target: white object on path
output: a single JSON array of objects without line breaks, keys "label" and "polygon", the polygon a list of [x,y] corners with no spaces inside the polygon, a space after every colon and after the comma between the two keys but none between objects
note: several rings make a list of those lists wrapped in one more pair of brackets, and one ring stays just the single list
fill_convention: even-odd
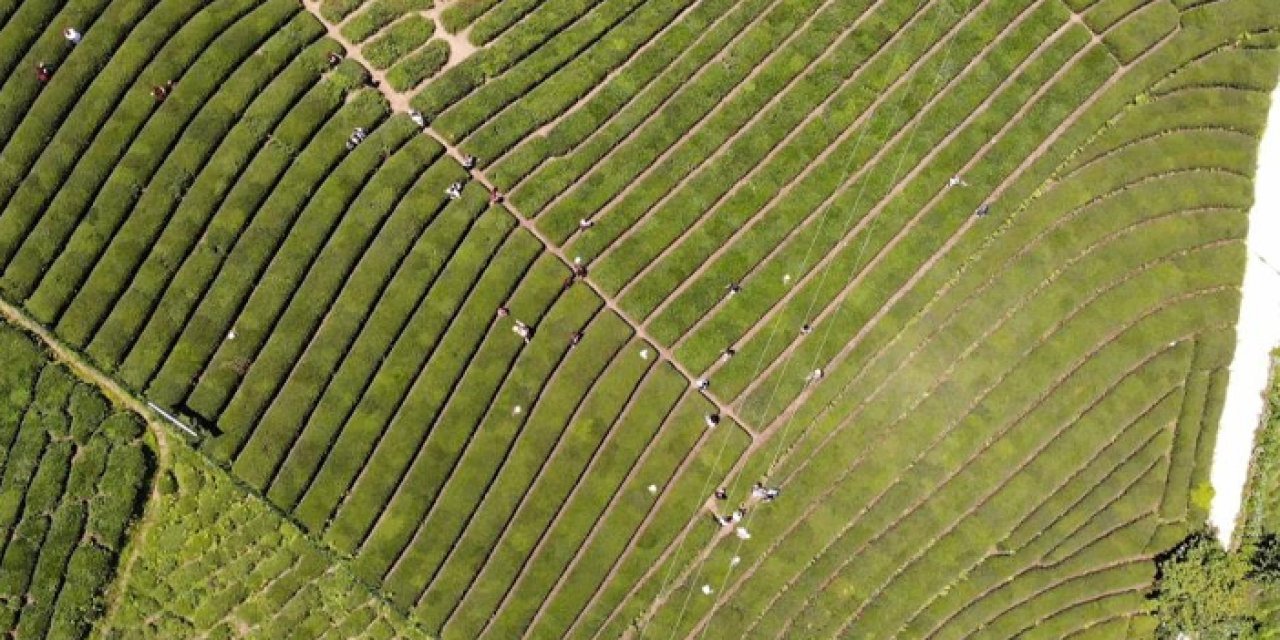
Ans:
[{"label": "white object on path", "polygon": [[1247,253],[1239,320],[1236,329],[1237,344],[1230,368],[1229,381],[1214,450],[1211,479],[1215,492],[1208,519],[1218,530],[1219,539],[1230,549],[1241,506],[1255,436],[1265,406],[1264,397],[1270,374],[1270,351],[1280,343],[1280,261],[1280,220],[1280,89],[1273,93],[1268,123],[1262,139],[1255,185],[1255,202],[1249,214],[1249,225],[1246,243]]}]

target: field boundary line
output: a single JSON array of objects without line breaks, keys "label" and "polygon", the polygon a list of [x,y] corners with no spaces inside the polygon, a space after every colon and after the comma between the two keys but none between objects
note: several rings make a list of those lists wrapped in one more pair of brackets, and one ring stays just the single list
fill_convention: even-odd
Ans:
[{"label": "field boundary line", "polygon": [[[843,303],[858,284],[890,254],[931,211],[941,203],[950,189],[944,185],[858,272],[809,322],[815,326],[840,311]],[[1082,47],[1032,94],[990,139],[973,153],[969,161],[958,170],[962,176],[982,161],[1018,122],[1049,93],[1091,48]],[[865,324],[863,328],[836,356],[846,353],[851,345],[859,344],[863,336],[942,258],[981,218],[970,214],[944,244],[912,274]],[[827,253],[774,304],[767,313],[746,332],[740,340],[749,340],[780,314],[789,302],[798,299],[806,284],[820,273],[827,274],[825,267],[834,261],[842,248],[838,244],[836,249]],[[881,199],[863,218],[876,218],[924,169],[963,130],[956,128],[906,175],[896,182],[892,190]],[[1041,146],[986,196],[985,202],[995,202],[1038,156],[1040,151],[1053,143],[1074,121],[1069,117],[1044,139]],[[735,397],[735,404],[746,401],[794,351],[799,342],[794,341]],[[985,113],[999,94],[993,92],[973,114]],[[846,245],[856,236],[845,236],[840,242]],[[794,406],[806,396],[802,393],[788,407]],[[1094,92],[1093,96],[1105,94],[1104,85]],[[824,335],[824,344],[829,336],[827,331]],[[1030,67],[1031,57],[1024,64]],[[1073,115],[1082,111],[1078,106]]]},{"label": "field boundary line", "polygon": [[170,467],[172,458],[167,427],[160,426],[163,422],[144,402],[126,390],[113,379],[100,371],[83,356],[56,337],[17,306],[0,297],[0,318],[26,334],[35,337],[40,345],[53,356],[53,360],[67,367],[79,379],[89,384],[109,399],[112,404],[132,412],[140,417],[155,440],[156,461],[147,497],[137,518],[128,528],[127,544],[120,550],[117,562],[118,570],[103,595],[104,605],[100,620],[108,625],[124,596],[123,591],[131,576],[133,568],[158,515],[159,475]]},{"label": "field boundary line", "polygon": [[[119,554],[119,570],[104,595],[104,612],[100,620],[107,621],[119,605],[123,588],[149,531],[154,523],[159,474],[170,466],[172,446],[167,426],[138,396],[127,390],[114,378],[104,373],[82,354],[56,337],[19,307],[0,295],[0,319],[36,338],[58,361],[66,366],[79,378],[92,385],[114,404],[138,415],[156,441],[156,466],[151,489],[141,515],[128,530],[127,542]],[[330,547],[307,533],[303,525],[195,446],[190,451],[212,472],[222,474],[239,493],[265,507],[274,516],[296,528],[321,555],[331,560],[338,559]],[[379,588],[353,575],[354,581],[375,601],[391,606]],[[412,617],[407,617],[413,628],[422,629]]]},{"label": "field boundary line", "polygon": [[[370,73],[377,83],[376,88],[388,102],[394,111],[405,112],[411,110],[408,94],[393,91],[385,80],[385,75],[375,70],[360,54],[357,47],[348,40],[333,26],[319,17],[318,0],[303,0],[305,8],[313,14],[326,28],[329,36],[343,46],[349,57],[359,63]],[[685,365],[675,358],[671,350],[652,337],[646,328],[622,308],[617,299],[595,282],[588,275],[581,278],[605,304],[611,310],[632,328],[636,335],[648,342],[659,355],[659,361],[666,360],[692,385],[697,378]],[[519,226],[528,230],[548,251],[554,255],[571,270],[578,265],[566,255],[563,247],[555,243],[510,201],[506,199],[501,206],[515,218]],[[739,417],[735,409],[707,389],[699,392],[714,404],[721,415],[727,416],[754,441],[757,436],[756,432]],[[465,163],[467,155],[440,133],[429,125],[422,130],[434,139],[444,148],[446,153],[461,164]],[[478,168],[471,171],[472,177],[492,193],[498,193],[497,186]]]}]

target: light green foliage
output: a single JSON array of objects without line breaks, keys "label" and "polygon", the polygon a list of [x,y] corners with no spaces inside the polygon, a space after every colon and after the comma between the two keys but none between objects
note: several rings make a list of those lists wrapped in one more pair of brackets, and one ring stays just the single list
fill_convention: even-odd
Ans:
[{"label": "light green foliage", "polygon": [[387,80],[391,87],[397,91],[407,91],[416,87],[428,78],[435,75],[448,62],[450,55],[450,46],[442,40],[433,40],[419,50],[396,64],[388,73]]},{"label": "light green foliage", "polygon": [[357,16],[347,21],[342,29],[342,35],[354,43],[361,43],[408,12],[430,9],[432,5],[432,0],[375,0],[365,5]]},{"label": "light green foliage", "polygon": [[100,637],[125,639],[215,637],[260,638],[428,638],[426,634],[383,602],[353,575],[345,562],[326,552],[262,500],[251,495],[219,469],[182,444],[174,442],[172,467],[167,471],[175,490],[156,496],[148,507],[152,521],[145,538],[134,546],[136,557],[127,580],[120,586],[113,615],[101,624]]},{"label": "light green foliage", "polygon": [[382,34],[366,43],[361,50],[366,59],[377,69],[386,69],[427,42],[434,33],[434,24],[427,18],[414,14],[399,21],[387,28]]},{"label": "light green foliage", "polygon": [[0,351],[6,364],[0,371],[0,573],[0,633],[13,638],[86,638],[102,610],[104,592],[116,573],[116,563],[152,473],[152,459],[141,439],[140,418],[114,409],[91,387],[78,381],[63,366],[51,362],[32,339],[6,324],[0,324]]}]

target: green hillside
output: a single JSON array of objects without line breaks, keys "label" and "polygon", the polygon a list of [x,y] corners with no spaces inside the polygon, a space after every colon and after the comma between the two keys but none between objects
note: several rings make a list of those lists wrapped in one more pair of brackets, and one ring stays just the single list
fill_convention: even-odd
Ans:
[{"label": "green hillside", "polygon": [[143,441],[143,427],[137,416],[112,408],[96,389],[77,380],[65,367],[51,361],[29,336],[0,323],[0,437],[0,633],[11,638],[86,638],[103,608],[104,591],[114,575],[130,525],[139,510],[154,469],[154,461]]},{"label": "green hillside", "polygon": [[[1280,66],[1280,16],[1271,0],[162,0],[0,0],[0,295],[137,398],[157,404],[200,432],[197,457],[162,472],[178,489],[152,503],[163,533],[142,544],[111,638],[145,627],[153,637],[342,637],[427,633],[444,638],[1124,637],[1149,635],[1153,560],[1204,521],[1213,443],[1230,361],[1258,141]],[[170,577],[183,556],[195,587]],[[751,490],[758,482],[781,493],[770,502]],[[746,509],[730,527],[713,520]]]}]

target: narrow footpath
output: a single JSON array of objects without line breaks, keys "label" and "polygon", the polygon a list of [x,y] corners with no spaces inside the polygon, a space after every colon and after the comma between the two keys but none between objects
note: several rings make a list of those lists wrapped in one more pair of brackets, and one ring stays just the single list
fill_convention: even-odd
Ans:
[{"label": "narrow footpath", "polygon": [[122,552],[119,570],[105,596],[103,621],[110,621],[122,595],[123,586],[127,584],[140,549],[144,548],[146,538],[155,521],[159,484],[156,479],[170,468],[170,448],[168,428],[142,401],[128,392],[113,379],[98,369],[61,341],[17,306],[0,298],[0,318],[36,337],[50,352],[55,359],[65,365],[82,380],[94,386],[114,404],[136,413],[143,418],[155,441],[156,466],[150,492],[140,517],[133,525],[128,544]]},{"label": "narrow footpath", "polygon": [[[329,37],[342,45],[348,57],[365,67],[377,83],[377,87],[395,111],[404,113],[410,109],[411,92],[396,92],[385,80],[385,73],[376,71],[361,54],[358,46],[342,36],[339,27],[323,19],[319,11],[319,0],[304,0],[302,5],[326,27]],[[675,357],[671,349],[651,336],[641,320],[633,317],[622,308],[617,298],[589,277],[583,277],[582,282],[591,288],[606,306],[630,326],[635,333],[655,350],[660,361],[668,361],[692,386],[698,376]],[[571,270],[576,263],[565,254],[564,249],[545,235],[530,216],[525,215],[508,200],[501,205],[516,219],[518,224],[529,232]],[[730,419],[753,440],[759,436],[751,425],[743,420],[727,399],[720,398],[709,390],[699,390],[701,394],[714,404],[720,415]],[[428,124],[423,130],[443,147],[448,155],[462,164],[467,155]],[[481,186],[492,192],[497,187],[481,170],[475,169],[469,173]],[[475,52],[473,48],[462,53],[469,55]],[[450,61],[456,63],[457,51]]]},{"label": "narrow footpath", "polygon": [[1246,265],[1242,288],[1242,300],[1237,328],[1237,344],[1231,365],[1224,407],[1219,424],[1212,465],[1211,482],[1215,490],[1209,518],[1224,546],[1231,547],[1238,523],[1253,445],[1265,406],[1264,397],[1269,382],[1270,352],[1280,344],[1280,91],[1279,87],[1272,95],[1272,104],[1259,153],[1259,164],[1255,182],[1255,201],[1249,216]]}]

